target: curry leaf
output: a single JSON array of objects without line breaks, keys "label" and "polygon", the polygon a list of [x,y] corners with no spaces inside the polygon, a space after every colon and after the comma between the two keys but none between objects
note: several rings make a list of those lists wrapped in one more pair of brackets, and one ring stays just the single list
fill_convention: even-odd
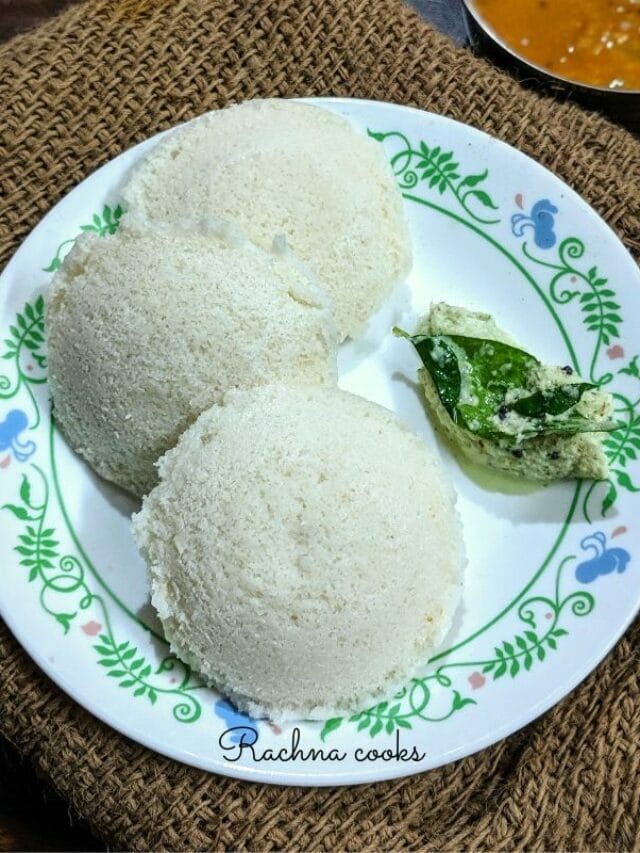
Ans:
[{"label": "curry leaf", "polygon": [[573,407],[586,391],[594,389],[595,385],[587,383],[573,383],[565,385],[558,386],[547,393],[538,390],[531,395],[520,399],[512,405],[511,409],[522,416],[534,418],[542,418],[546,415],[559,415]]},{"label": "curry leaf", "polygon": [[596,387],[586,382],[557,383],[542,389],[538,375],[539,361],[525,351],[501,342],[457,335],[409,335],[399,329],[394,329],[395,334],[410,339],[436,387],[440,401],[455,424],[479,437],[514,445],[534,436],[610,429],[615,425],[586,418],[574,410],[583,395]]},{"label": "curry leaf", "polygon": [[536,436],[560,433],[569,434],[613,429],[616,425],[608,421],[597,421],[585,417],[575,409],[585,393],[597,387],[589,383],[541,380],[538,360],[527,352],[502,342],[459,335],[409,335],[396,327],[393,333],[411,340],[431,379],[443,406],[455,424],[478,437],[501,442],[505,445],[517,446],[523,441]]}]

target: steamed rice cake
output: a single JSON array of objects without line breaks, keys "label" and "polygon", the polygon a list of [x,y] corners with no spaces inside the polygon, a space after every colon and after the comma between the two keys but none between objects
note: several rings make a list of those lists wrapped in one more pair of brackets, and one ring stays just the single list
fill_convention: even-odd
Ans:
[{"label": "steamed rice cake", "polygon": [[123,192],[127,208],[140,213],[153,222],[170,221],[186,215],[213,215],[238,222],[253,240],[270,247],[274,234],[285,234],[294,252],[310,267],[333,302],[340,339],[357,334],[393,288],[408,273],[411,263],[410,239],[402,210],[402,199],[380,145],[352,128],[347,120],[322,108],[292,101],[274,99],[250,101],[197,118],[168,135],[134,171]]},{"label": "steamed rice cake", "polygon": [[157,482],[156,459],[175,444],[182,431],[229,389],[276,381],[319,383],[335,381],[335,329],[328,300],[310,274],[282,244],[266,249],[254,245],[233,227],[219,223],[176,223],[143,227],[125,219],[116,235],[103,238],[89,234],[80,237],[56,274],[47,299],[46,318],[48,332],[49,378],[56,420],[71,445],[99,474],[140,497]]},{"label": "steamed rice cake", "polygon": [[287,387],[275,385],[227,393],[222,404],[207,410],[160,461],[160,484],[147,496],[133,523],[134,534],[149,567],[152,597],[173,652],[249,714],[275,718],[319,717],[365,706],[394,690],[444,640],[460,598],[464,559],[461,526],[455,508],[455,493],[439,463],[422,441],[387,410],[335,387]]}]

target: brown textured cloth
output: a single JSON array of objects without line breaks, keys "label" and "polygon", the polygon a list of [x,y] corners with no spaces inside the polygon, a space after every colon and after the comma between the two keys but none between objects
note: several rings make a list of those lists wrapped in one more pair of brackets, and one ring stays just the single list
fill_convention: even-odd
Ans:
[{"label": "brown textured cloth", "polygon": [[[628,134],[596,116],[528,94],[507,77],[452,46],[396,0],[95,0],[0,48],[0,193],[0,264],[4,263],[41,216],[83,177],[117,153],[158,130],[231,101],[259,96],[340,95],[392,100],[444,113],[482,128],[533,155],[584,195],[638,255],[640,251],[640,161],[638,145]],[[286,789],[238,782],[200,772],[155,755],[109,730],[68,699],[30,662],[5,628],[0,626],[0,728],[110,844],[128,848],[361,849],[365,848],[630,850],[640,848],[640,705],[637,650],[638,624],[588,680],[554,710],[522,732],[477,755],[418,777],[349,789]]]}]

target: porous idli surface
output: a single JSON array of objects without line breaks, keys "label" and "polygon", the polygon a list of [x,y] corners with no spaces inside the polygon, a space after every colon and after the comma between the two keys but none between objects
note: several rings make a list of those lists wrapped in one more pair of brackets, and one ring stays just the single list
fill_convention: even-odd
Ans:
[{"label": "porous idli surface", "polygon": [[395,284],[407,276],[411,263],[410,239],[403,215],[401,196],[380,144],[355,131],[346,119],[317,106],[274,99],[251,101],[199,117],[163,139],[135,171],[123,191],[127,208],[141,212],[152,221],[165,221],[186,215],[207,213],[238,222],[251,238],[268,247],[276,233],[284,233],[296,254],[309,265],[332,300],[340,339],[360,333],[368,317],[380,306]]},{"label": "porous idli surface", "polygon": [[335,382],[336,336],[329,301],[302,264],[281,244],[267,250],[253,244],[234,228],[219,223],[142,227],[134,222],[123,223],[115,235],[103,238],[88,234],[80,237],[56,274],[46,301],[49,382],[56,420],[70,444],[101,475],[140,497],[157,482],[156,461],[203,410],[220,401],[227,389],[271,382]]},{"label": "porous idli surface", "polygon": [[455,507],[455,493],[440,464],[422,441],[384,408],[336,388],[269,386],[226,394],[224,404],[206,411],[160,462],[160,484],[147,496],[133,522],[134,534],[149,567],[152,597],[173,652],[249,714],[279,719],[324,717],[365,706],[395,690],[438,646],[449,629],[460,597],[464,562],[461,525]]}]

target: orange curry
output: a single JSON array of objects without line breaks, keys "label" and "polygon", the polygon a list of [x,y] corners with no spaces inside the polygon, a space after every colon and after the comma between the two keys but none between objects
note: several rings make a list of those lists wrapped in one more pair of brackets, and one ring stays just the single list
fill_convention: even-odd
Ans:
[{"label": "orange curry", "polygon": [[611,88],[640,89],[640,0],[474,0],[477,10],[498,36],[512,49],[533,63],[561,76],[575,81],[597,86]]}]

